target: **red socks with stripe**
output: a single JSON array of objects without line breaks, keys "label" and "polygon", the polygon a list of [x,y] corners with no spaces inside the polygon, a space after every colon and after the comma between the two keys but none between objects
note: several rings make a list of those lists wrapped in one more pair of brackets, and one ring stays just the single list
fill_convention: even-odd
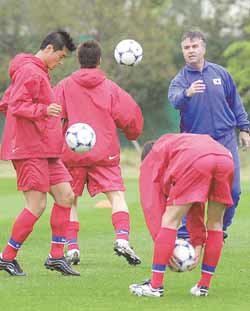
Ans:
[{"label": "red socks with stripe", "polygon": [[114,227],[116,235],[116,239],[122,239],[129,240],[130,224],[129,213],[127,212],[122,211],[120,212],[116,212],[112,214],[112,223]]},{"label": "red socks with stripe", "polygon": [[208,230],[208,234],[207,238],[203,257],[201,278],[198,284],[200,286],[205,286],[209,288],[210,286],[211,280],[215,271],[215,270],[220,258],[223,245],[223,231],[218,231]]},{"label": "red socks with stripe", "polygon": [[68,250],[77,249],[79,250],[78,239],[78,234],[80,227],[80,225],[78,221],[70,221],[67,229],[66,238],[67,243],[68,247],[67,246]]},{"label": "red socks with stripe", "polygon": [[64,247],[66,240],[66,233],[70,219],[70,210],[72,210],[68,207],[58,205],[60,204],[54,203],[51,214],[50,221],[52,233],[52,237],[50,254],[52,258],[59,258],[64,256]]},{"label": "red socks with stripe", "polygon": [[176,237],[177,235],[177,230],[163,227],[162,226],[155,240],[154,247],[154,252],[152,270],[151,280],[151,284],[153,288],[157,288],[163,286],[163,283],[166,266],[167,266],[172,255],[174,249]]},{"label": "red socks with stripe", "polygon": [[11,261],[16,258],[17,253],[20,248],[22,244],[27,238],[32,231],[34,225],[38,219],[38,217],[31,213],[28,209],[24,208],[21,212],[16,219],[12,228],[11,237],[9,241],[2,254],[2,259]]}]

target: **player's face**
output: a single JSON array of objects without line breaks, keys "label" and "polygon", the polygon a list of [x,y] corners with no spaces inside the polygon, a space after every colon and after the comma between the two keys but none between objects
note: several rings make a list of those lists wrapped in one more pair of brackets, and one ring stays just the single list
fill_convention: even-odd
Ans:
[{"label": "player's face", "polygon": [[65,57],[66,57],[68,53],[68,49],[65,47],[61,50],[54,51],[53,46],[50,46],[47,52],[46,60],[46,64],[49,70],[53,70],[54,69],[59,65],[63,64],[63,61]]},{"label": "player's face", "polygon": [[197,38],[195,38],[191,40],[190,38],[187,38],[181,43],[183,55],[186,63],[192,66],[194,66],[200,64],[204,61],[205,49],[204,43],[201,39]]}]

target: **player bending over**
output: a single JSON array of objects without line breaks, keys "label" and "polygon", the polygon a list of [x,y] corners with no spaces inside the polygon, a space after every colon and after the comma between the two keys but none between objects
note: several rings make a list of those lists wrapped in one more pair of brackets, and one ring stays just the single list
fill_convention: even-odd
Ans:
[{"label": "player bending over", "polygon": [[[143,160],[140,173],[140,188],[141,202],[146,222],[154,242],[154,250],[151,279],[143,283],[130,285],[130,291],[137,296],[145,296],[160,297],[164,294],[163,282],[165,271],[170,262],[174,247],[177,234],[177,230],[183,216],[187,214],[192,214],[192,220],[193,232],[201,232],[199,222],[202,211],[198,211],[200,202],[200,209],[208,201],[205,247],[202,263],[202,271],[200,280],[191,290],[191,294],[198,296],[207,296],[211,280],[219,260],[223,244],[223,217],[226,206],[232,205],[231,188],[234,168],[231,153],[225,148],[207,135],[189,134],[166,134],[155,142],[150,142],[145,145],[142,156]],[[197,258],[196,265],[199,263]]]},{"label": "player bending over", "polygon": [[73,124],[79,122],[89,124],[95,131],[97,139],[94,148],[90,151],[83,154],[74,153],[65,146],[65,150],[62,158],[73,179],[72,185],[75,195],[74,203],[70,217],[70,224],[67,231],[68,249],[68,256],[72,263],[79,264],[80,256],[79,245],[77,239],[79,228],[79,223],[77,213],[77,198],[82,195],[85,183],[87,184],[88,190],[92,197],[99,193],[105,193],[112,206],[112,221],[116,235],[116,241],[114,247],[116,253],[125,257],[129,264],[136,265],[141,263],[140,259],[129,245],[129,238],[130,224],[129,213],[124,194],[125,189],[121,175],[120,164],[120,146],[117,132],[117,128],[121,129],[129,140],[134,140],[141,134],[143,126],[143,117],[140,108],[129,94],[112,81],[108,79],[105,74],[99,67],[101,60],[101,48],[97,41],[87,41],[79,46],[77,52],[80,69],[73,73],[58,84],[55,90],[58,101],[62,106],[62,116],[64,120],[64,131]]}]

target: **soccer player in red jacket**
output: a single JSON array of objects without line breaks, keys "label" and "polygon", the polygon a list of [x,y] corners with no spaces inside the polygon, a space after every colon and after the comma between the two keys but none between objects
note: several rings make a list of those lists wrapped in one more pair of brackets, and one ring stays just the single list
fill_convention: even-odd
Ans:
[{"label": "soccer player in red jacket", "polygon": [[73,124],[80,122],[89,124],[95,131],[97,137],[95,146],[91,151],[81,154],[73,153],[66,145],[62,159],[73,178],[72,186],[75,194],[74,204],[71,213],[71,221],[68,230],[67,238],[68,242],[68,257],[73,263],[77,264],[80,259],[79,245],[77,241],[77,237],[79,229],[79,223],[77,215],[77,198],[82,195],[85,183],[87,185],[90,195],[93,196],[99,193],[105,193],[112,206],[112,221],[116,234],[116,241],[114,247],[116,253],[125,257],[129,264],[136,265],[141,262],[139,258],[129,244],[130,221],[128,208],[125,200],[124,193],[125,189],[121,175],[120,164],[120,146],[117,132],[117,128],[121,129],[125,135],[129,140],[134,140],[141,134],[143,126],[143,118],[141,110],[132,97],[115,83],[107,78],[105,74],[99,67],[101,59],[101,49],[99,43],[93,40],[82,43],[78,48],[78,58],[81,68],[73,73],[58,84],[55,91],[57,97],[57,101],[61,103],[62,107],[62,116],[64,120],[64,131]]},{"label": "soccer player in red jacket", "polygon": [[72,269],[64,257],[65,229],[69,221],[71,205],[73,201],[73,192],[70,185],[71,177],[60,159],[62,152],[63,143],[60,117],[61,107],[57,102],[50,81],[49,70],[52,70],[58,66],[69,52],[74,50],[75,46],[69,34],[61,29],[47,35],[36,54],[19,54],[11,61],[9,71],[11,82],[0,104],[0,111],[4,113],[6,117],[1,149],[1,159],[6,160],[11,160],[16,170],[18,190],[23,192],[25,199],[25,207],[17,217],[14,223],[9,241],[0,256],[0,270],[4,270],[14,276],[24,276],[25,274],[15,259],[18,252],[24,242],[32,231],[35,224],[45,209],[47,192],[51,194],[55,201],[52,211],[50,220],[52,232],[52,240],[50,253],[45,263],[46,268],[58,271],[65,275],[81,275]]},{"label": "soccer player in red jacket", "polygon": [[[191,222],[189,227],[194,246],[205,245],[202,263],[202,271],[200,280],[191,290],[191,294],[198,296],[207,296],[211,280],[219,260],[223,244],[223,217],[226,207],[232,205],[231,189],[234,167],[231,153],[224,147],[207,135],[189,134],[166,134],[155,142],[150,142],[145,145],[142,156],[143,160],[140,175],[140,188],[141,202],[147,226],[154,241],[154,250],[151,279],[141,284],[130,284],[130,290],[134,295],[143,296],[161,297],[164,293],[163,280],[166,268],[170,263],[177,234],[177,230],[183,216],[188,214],[188,220],[191,213]],[[199,222],[203,220],[203,211],[199,211],[208,200],[208,206],[207,211],[206,238]],[[198,264],[198,258],[195,263]]]}]

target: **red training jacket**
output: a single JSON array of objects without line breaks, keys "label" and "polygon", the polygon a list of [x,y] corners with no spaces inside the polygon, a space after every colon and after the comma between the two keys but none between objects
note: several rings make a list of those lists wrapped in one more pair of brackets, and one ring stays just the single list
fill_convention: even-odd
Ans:
[{"label": "red training jacket", "polygon": [[[144,212],[145,220],[151,235],[154,240],[157,235],[161,225],[162,216],[165,211],[168,196],[173,175],[175,179],[181,178],[182,176],[197,159],[209,154],[216,154],[225,155],[232,157],[230,152],[224,147],[215,141],[209,135],[187,134],[166,134],[156,141],[152,149],[142,162],[140,169],[140,190],[141,204]],[[194,246],[204,244],[206,237],[206,232],[204,224],[204,206],[200,203],[196,203],[189,211],[187,219],[187,225],[190,234],[191,242]]]},{"label": "red training jacket", "polygon": [[134,140],[141,134],[143,126],[143,118],[141,110],[131,96],[112,81],[106,78],[105,73],[101,70],[97,68],[85,69],[83,68],[78,70],[63,80],[56,86],[55,91],[57,101],[61,103],[63,108],[62,118],[65,118],[64,133],[68,127],[75,123],[79,122],[88,124],[95,130],[96,136],[96,143],[94,147],[91,151],[80,154],[73,152],[65,145],[62,161],[69,167],[74,166],[89,166],[94,164],[104,166],[113,166],[119,164],[120,158],[120,146],[117,128],[121,129],[129,140]]},{"label": "red training jacket", "polygon": [[50,83],[50,79],[47,68],[41,60],[33,55],[29,54],[19,54],[10,62],[9,74],[11,79],[11,83],[4,95],[0,104],[0,111],[6,116],[6,120],[2,142],[1,157],[3,160],[32,158],[56,158],[61,156],[63,143],[60,117],[51,117],[47,115],[47,108],[49,104],[56,102],[54,94]]}]

